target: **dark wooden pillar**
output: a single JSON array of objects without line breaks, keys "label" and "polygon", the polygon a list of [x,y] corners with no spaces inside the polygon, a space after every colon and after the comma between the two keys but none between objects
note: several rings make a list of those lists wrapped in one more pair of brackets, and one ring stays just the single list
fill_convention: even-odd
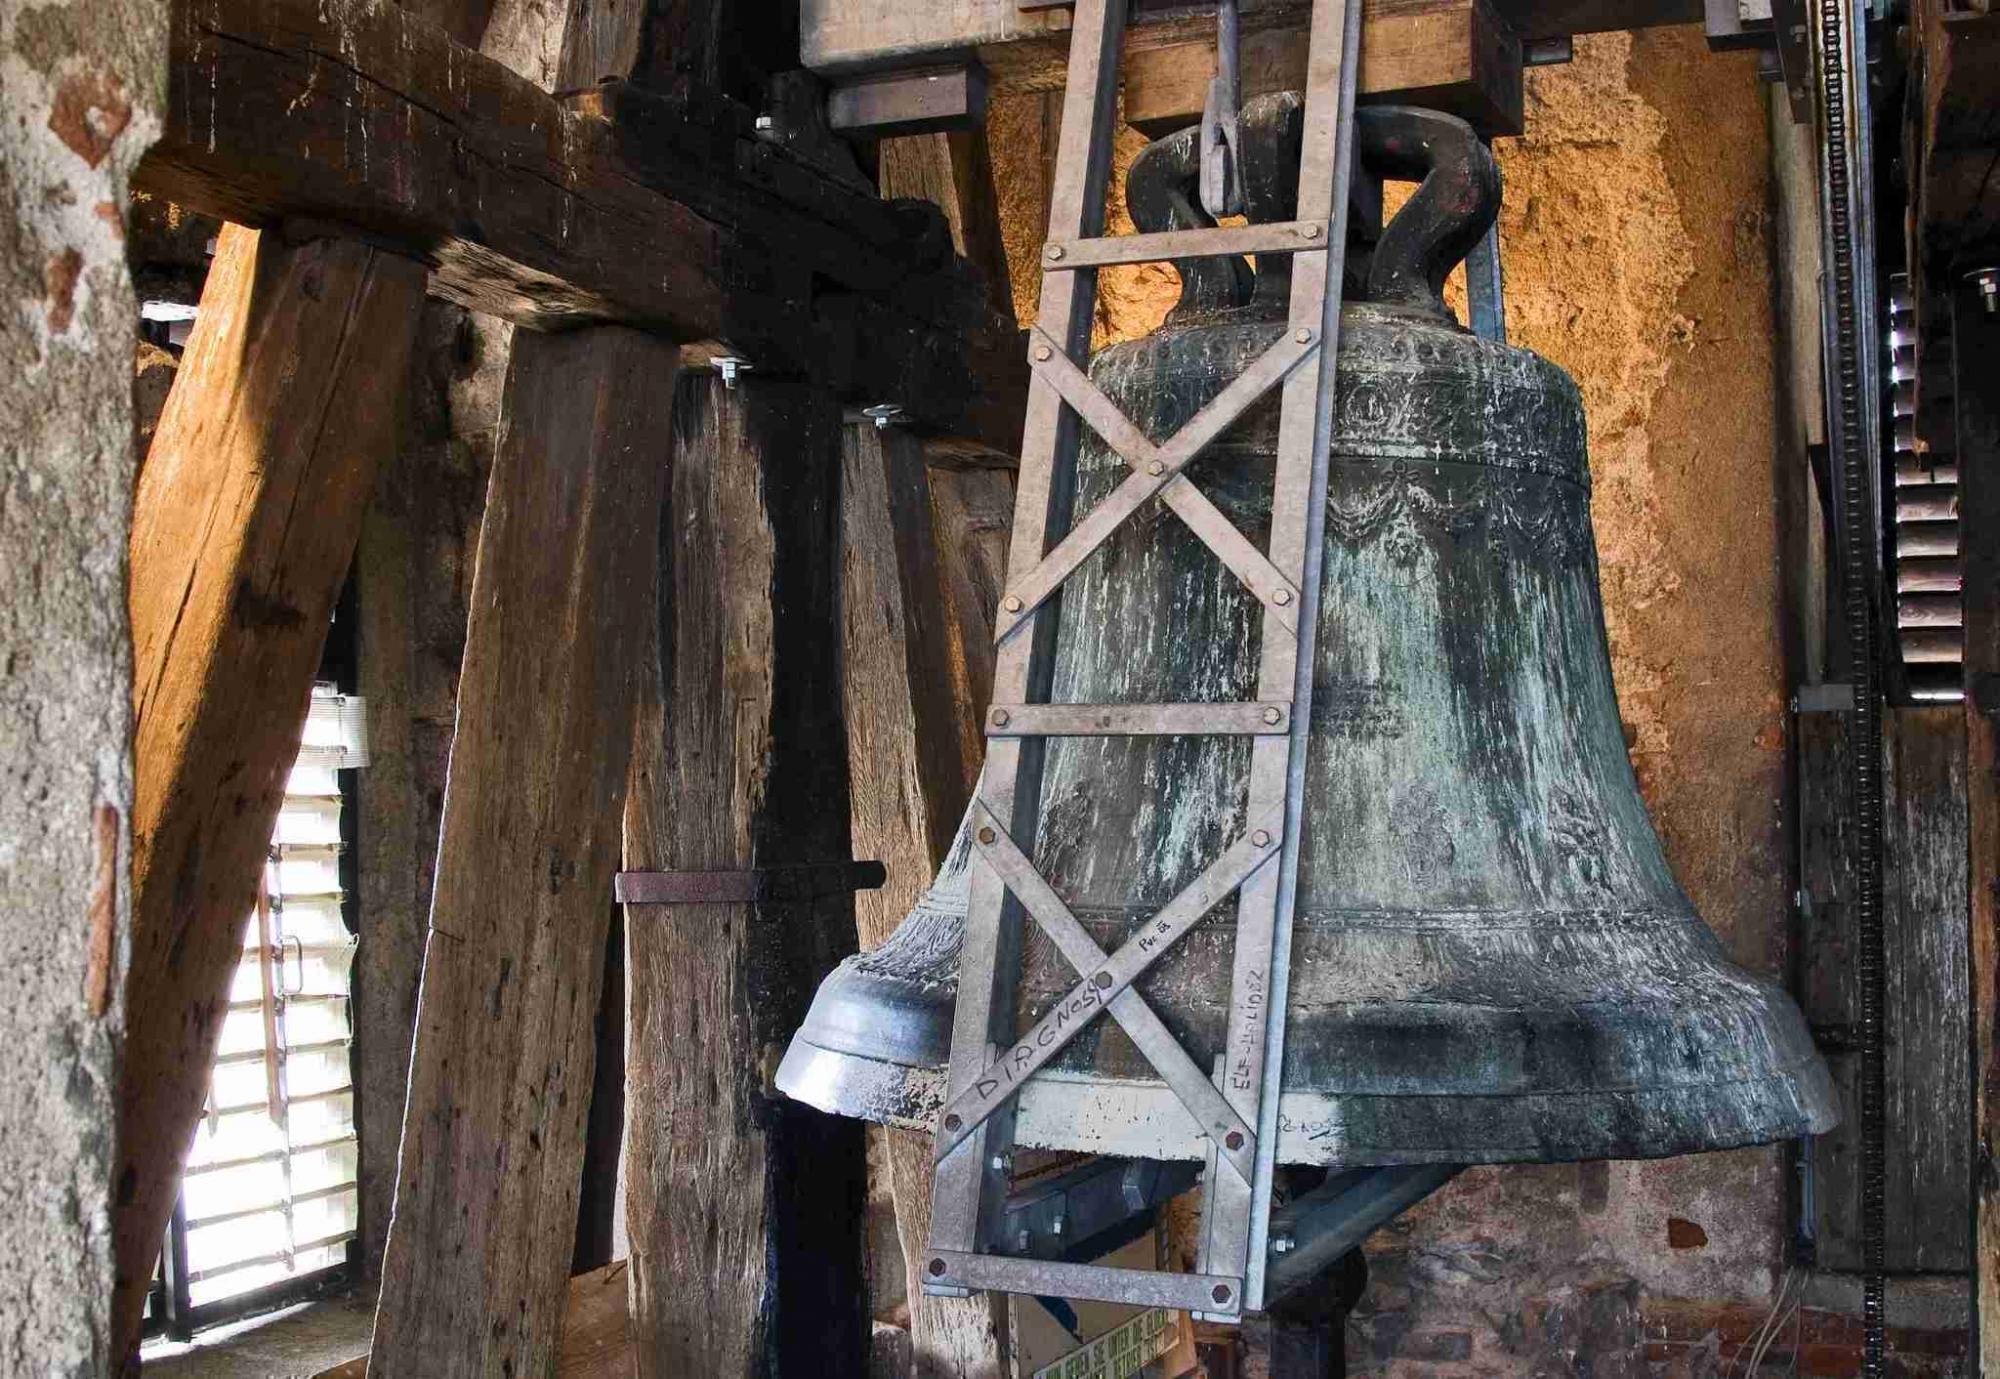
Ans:
[{"label": "dark wooden pillar", "polygon": [[[855,948],[853,896],[840,894],[793,902],[627,907],[629,1011],[626,1166],[636,1372],[654,1379],[808,1376],[825,1379],[864,1374],[869,1332],[862,1251],[866,1169],[861,1126],[785,1099],[770,1080],[822,977]],[[669,498],[658,530],[661,588],[657,627],[631,649],[659,671],[639,718],[624,836],[628,871],[736,871],[848,859],[852,854],[837,612],[841,407],[809,384],[750,377],[730,391],[711,375],[682,380],[675,401]]]},{"label": "dark wooden pillar", "polygon": [[196,328],[137,488],[130,548],[134,687],[133,935],[120,1080],[115,1211],[114,1351],[122,1358],[136,1347],[146,1293],[205,1093],[259,873],[298,744],[308,695],[380,458],[391,451],[427,277],[421,265],[350,241],[321,240],[290,247],[281,236],[227,226],[208,276]]},{"label": "dark wooden pillar", "polygon": [[2000,494],[2000,316],[1987,311],[1974,284],[1960,281],[1953,287],[1958,463],[1963,543],[1968,807],[1968,886],[1970,905],[1970,1010],[1972,1035],[1973,1195],[1971,1255],[1974,1274],[1977,1373],[2000,1376],[2000,729]]},{"label": "dark wooden pillar", "polygon": [[515,336],[475,573],[397,1183],[370,1368],[371,1376],[532,1376],[550,1372],[559,1349],[594,1065],[594,1032],[636,706],[645,671],[661,483],[679,353],[673,345],[619,326],[555,336],[521,331]]}]

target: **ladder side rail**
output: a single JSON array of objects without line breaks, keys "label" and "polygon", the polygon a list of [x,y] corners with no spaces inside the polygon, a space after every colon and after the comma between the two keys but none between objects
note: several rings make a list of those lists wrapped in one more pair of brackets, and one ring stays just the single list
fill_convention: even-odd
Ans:
[{"label": "ladder side rail", "polygon": [[[1127,0],[1078,0],[1073,16],[1068,73],[1049,223],[1051,237],[1070,240],[1098,237],[1103,227]],[[950,1095],[966,1091],[1013,1032],[1022,918],[993,867],[975,860],[962,950],[949,1075]],[[1029,570],[1048,553],[1051,533],[1066,530],[1073,502],[1079,421],[1046,378],[1031,379],[1018,481],[1009,568]],[[1008,1186],[1005,1164],[1012,1140],[1012,1103],[938,1165],[933,1195],[932,1251],[979,1253],[988,1245],[981,1222],[993,1219]],[[1032,853],[1043,750],[1039,739],[1007,738],[989,744],[981,798],[996,819]],[[1038,609],[1032,628],[999,646],[992,697],[999,702],[1028,703],[1045,699],[1052,670],[1056,608]],[[1045,274],[1038,326],[1073,355],[1088,351],[1095,304],[1095,270]],[[926,1273],[942,1277],[951,1267],[940,1257],[927,1262]]]},{"label": "ladder side rail", "polygon": [[1295,636],[1266,612],[1258,698],[1292,698],[1291,733],[1285,740],[1255,739],[1252,751],[1249,818],[1282,806],[1285,823],[1280,864],[1254,875],[1239,894],[1231,1010],[1221,1077],[1225,1095],[1258,1125],[1254,1181],[1246,1185],[1210,1148],[1200,1272],[1244,1277],[1243,1308],[1262,1307],[1269,1218],[1276,1160],[1293,919],[1319,608],[1328,465],[1336,391],[1341,289],[1353,155],[1352,134],[1360,33],[1359,0],[1317,0],[1313,10],[1297,218],[1326,225],[1326,252],[1294,257],[1288,328],[1314,331],[1320,339],[1318,368],[1296,370],[1283,385],[1269,559],[1301,589]]}]

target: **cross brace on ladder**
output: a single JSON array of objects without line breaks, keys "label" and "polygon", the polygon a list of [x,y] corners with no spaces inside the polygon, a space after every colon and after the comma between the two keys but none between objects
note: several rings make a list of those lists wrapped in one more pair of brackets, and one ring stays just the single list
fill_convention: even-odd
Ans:
[{"label": "cross brace on ladder", "polygon": [[[1275,1158],[1294,893],[1313,665],[1360,26],[1357,0],[1317,0],[1313,7],[1297,219],[1290,223],[1103,238],[1102,230],[1127,0],[1076,0],[1039,321],[1028,342],[1033,367],[998,648],[945,1105],[936,1129],[937,1174],[925,1289],[944,1294],[986,1289],[1174,1307],[1230,1322],[1262,1306]],[[1123,1027],[1208,1137],[1202,1239],[1197,1273],[1187,1275],[1013,1258],[990,1250],[1007,1184],[1015,1093],[1092,1019],[1107,1013]],[[1045,738],[1103,734],[1237,734],[1252,738],[1246,832],[1115,953],[1104,953],[1031,862]],[[1263,604],[1259,697],[1251,704],[1055,705],[1046,703],[1055,641],[1050,596],[1121,523],[1157,496],[1195,532]],[[1169,441],[1151,442],[1090,381],[1079,362],[1088,356],[1098,265],[1248,252],[1295,254],[1287,332]],[[1199,1069],[1132,984],[1230,893],[1239,896],[1226,1050],[1213,1070]],[[1274,386],[1282,401],[1270,547],[1259,551],[1182,473],[1204,448]],[[1078,983],[1030,1032],[1015,1034],[1023,914],[1041,927],[1078,973]],[[1080,521],[1071,522],[1080,421],[1121,454],[1132,473]]]}]

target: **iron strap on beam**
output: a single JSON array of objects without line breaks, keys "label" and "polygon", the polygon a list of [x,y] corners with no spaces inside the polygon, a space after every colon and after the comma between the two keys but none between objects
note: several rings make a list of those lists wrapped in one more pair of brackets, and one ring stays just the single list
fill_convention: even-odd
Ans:
[{"label": "iron strap on beam", "polygon": [[614,884],[614,896],[618,903],[648,905],[748,904],[794,902],[856,891],[880,889],[886,882],[886,869],[880,861],[846,861],[738,871],[642,871],[617,873]]}]

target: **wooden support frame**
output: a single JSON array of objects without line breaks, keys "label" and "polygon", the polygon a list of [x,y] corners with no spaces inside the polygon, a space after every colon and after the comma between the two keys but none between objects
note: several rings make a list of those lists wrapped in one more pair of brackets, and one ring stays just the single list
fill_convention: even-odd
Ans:
[{"label": "wooden support frame", "polygon": [[649,629],[659,506],[678,353],[670,343],[618,326],[562,335],[520,334],[513,343],[499,440],[481,532],[399,1167],[370,1371],[372,1375],[475,1376],[542,1373],[557,1353],[575,1228],[595,1051],[594,1026],[635,714]]},{"label": "wooden support frame", "polygon": [[[815,1373],[838,1379],[858,1373],[868,1342],[862,1251],[865,1169],[862,1126],[788,1100],[768,1084],[777,1058],[826,974],[856,947],[852,897],[840,893],[799,901],[681,906],[627,905],[629,1013],[626,1170],[636,1374],[650,1378]],[[836,612],[841,409],[826,391],[793,381],[745,378],[731,391],[714,377],[683,378],[675,400],[669,503],[659,529],[661,594],[657,628],[634,645],[659,671],[640,711],[625,829],[626,869],[687,871],[846,860],[851,854]]]},{"label": "wooden support frame", "polygon": [[897,403],[923,427],[1011,454],[1014,439],[994,421],[1018,406],[1026,375],[1012,340],[988,340],[941,220],[919,208],[895,207],[792,152],[786,131],[756,129],[757,112],[686,80],[663,92],[611,81],[566,98],[551,95],[398,6],[352,0],[176,0],[168,128],[135,174],[135,186],[242,224],[332,223],[429,264],[435,294],[532,327],[552,329],[610,320],[639,326],[684,343],[719,341],[768,372],[809,374],[848,401]]},{"label": "wooden support frame", "polygon": [[201,314],[138,485],[130,546],[134,673],[133,939],[119,1109],[113,1348],[121,1356],[137,1346],[144,1299],[206,1092],[226,1000],[334,604],[356,542],[377,463],[394,449],[399,408],[425,285],[422,266],[351,241],[321,239],[299,245],[234,226],[225,229],[204,290]]}]

